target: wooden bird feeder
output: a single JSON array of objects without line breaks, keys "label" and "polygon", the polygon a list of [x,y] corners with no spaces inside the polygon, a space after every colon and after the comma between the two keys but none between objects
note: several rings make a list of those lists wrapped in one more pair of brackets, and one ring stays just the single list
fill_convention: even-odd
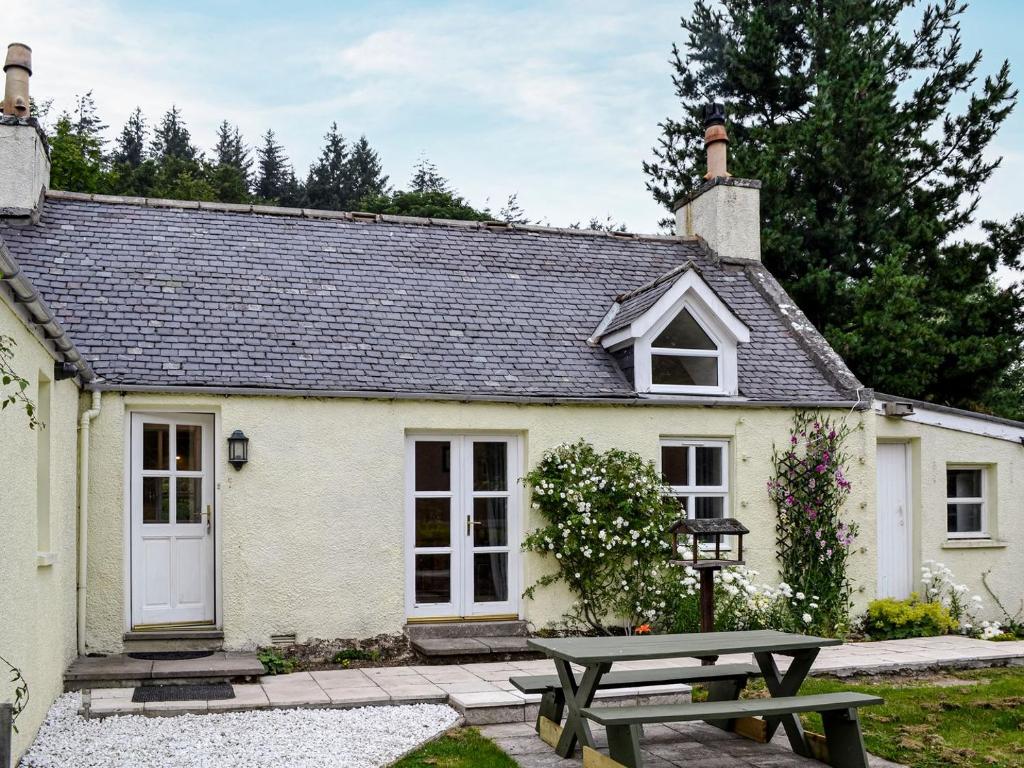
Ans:
[{"label": "wooden bird feeder", "polygon": [[[680,537],[690,537],[691,559],[675,559],[670,562],[675,565],[689,566],[700,573],[700,627],[702,632],[714,632],[714,571],[726,567],[744,564],[743,555],[743,537],[750,531],[735,518],[682,518],[670,527],[673,554],[679,552]],[[723,558],[723,536],[736,536],[736,559]],[[713,552],[713,557],[702,558],[701,553],[707,554]]]}]

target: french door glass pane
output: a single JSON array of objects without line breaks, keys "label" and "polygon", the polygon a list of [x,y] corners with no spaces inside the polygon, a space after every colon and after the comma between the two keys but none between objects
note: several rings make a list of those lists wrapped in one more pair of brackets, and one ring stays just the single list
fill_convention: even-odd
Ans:
[{"label": "french door glass pane", "polygon": [[143,470],[170,470],[169,453],[169,443],[170,429],[168,425],[162,424],[143,424]]},{"label": "french door glass pane", "polygon": [[662,446],[662,473],[665,484],[672,486],[688,486],[688,474],[689,448],[685,446]]},{"label": "french door glass pane", "polygon": [[176,522],[180,524],[195,524],[201,522],[202,486],[202,478],[186,478],[178,477],[176,481]]},{"label": "french door glass pane", "polygon": [[170,497],[170,479],[166,477],[144,477],[142,481],[142,520],[144,524],[164,524],[169,522]]},{"label": "french door glass pane", "polygon": [[507,491],[507,459],[506,442],[473,442],[473,490],[477,492]]},{"label": "french door glass pane", "polygon": [[721,497],[698,497],[694,498],[694,517],[699,519],[706,518],[720,518],[724,517],[724,499]]},{"label": "french door glass pane", "polygon": [[507,498],[475,498],[474,503],[474,513],[473,542],[475,546],[506,546],[508,542],[507,523]]},{"label": "french door glass pane", "polygon": [[663,355],[651,354],[652,368],[652,380],[654,384],[686,386],[718,386],[718,357]]},{"label": "french door glass pane", "polygon": [[973,503],[956,503],[947,505],[947,519],[948,533],[970,533],[975,532],[980,533],[982,529],[981,512],[981,504]]},{"label": "french door glass pane", "polygon": [[449,491],[451,487],[451,444],[447,441],[416,441],[415,446],[415,491]]},{"label": "french door glass pane", "polygon": [[452,557],[448,554],[416,554],[415,559],[415,586],[416,602],[423,604],[442,604],[451,602],[451,575],[450,566]]},{"label": "french door glass pane", "polygon": [[947,471],[947,494],[949,498],[980,498],[982,494],[981,486],[982,482],[981,477],[982,473],[980,469],[952,469]]},{"label": "french door glass pane", "polygon": [[202,471],[202,428],[197,425],[181,425],[176,427],[176,468],[180,471]]},{"label": "french door glass pane", "polygon": [[451,517],[450,512],[450,498],[416,498],[415,503],[416,526],[415,531],[415,547],[447,547],[451,545],[450,534]]},{"label": "french door glass pane", "polygon": [[508,600],[508,553],[476,553],[473,558],[474,568],[474,602],[503,602]]},{"label": "french door glass pane", "polygon": [[698,446],[695,450],[695,485],[700,486],[721,486],[723,474],[722,460],[724,451],[719,447]]}]

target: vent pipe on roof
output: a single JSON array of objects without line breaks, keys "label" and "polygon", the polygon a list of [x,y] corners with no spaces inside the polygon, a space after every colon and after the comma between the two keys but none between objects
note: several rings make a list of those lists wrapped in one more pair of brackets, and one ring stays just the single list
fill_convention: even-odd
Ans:
[{"label": "vent pipe on roof", "polygon": [[44,194],[49,185],[50,165],[45,137],[36,120],[31,117],[29,90],[29,80],[31,73],[31,48],[19,42],[9,45],[4,67],[6,79],[3,103],[3,113],[0,117],[0,218],[15,224],[34,223],[38,220]]},{"label": "vent pipe on roof", "polygon": [[30,117],[29,81],[31,74],[31,49],[26,45],[19,43],[13,43],[9,45],[7,55],[3,69],[6,75],[5,94],[3,105],[3,113],[24,119]]},{"label": "vent pipe on roof", "polygon": [[704,183],[691,195],[676,202],[674,208],[679,236],[699,236],[720,258],[728,260],[761,260],[759,211],[760,181],[730,176],[727,168],[727,151],[729,140],[725,125],[725,106],[720,103],[710,103],[704,109],[705,143],[707,155],[707,170]]}]

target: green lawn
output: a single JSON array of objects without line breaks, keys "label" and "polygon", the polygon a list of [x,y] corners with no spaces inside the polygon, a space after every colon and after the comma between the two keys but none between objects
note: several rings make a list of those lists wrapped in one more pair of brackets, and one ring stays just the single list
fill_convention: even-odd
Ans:
[{"label": "green lawn", "polygon": [[395,764],[392,768],[517,768],[515,762],[490,741],[482,736],[474,727],[450,730],[445,736],[429,744]]},{"label": "green lawn", "polygon": [[[944,768],[951,766],[1006,768],[1024,766],[1024,668],[1001,668],[946,673],[930,677],[866,678],[842,680],[810,677],[800,690],[805,694],[849,690],[879,695],[885,699],[885,705],[860,709],[866,745],[870,753],[917,768]],[[808,729],[821,732],[820,719],[816,714],[804,718]]]}]

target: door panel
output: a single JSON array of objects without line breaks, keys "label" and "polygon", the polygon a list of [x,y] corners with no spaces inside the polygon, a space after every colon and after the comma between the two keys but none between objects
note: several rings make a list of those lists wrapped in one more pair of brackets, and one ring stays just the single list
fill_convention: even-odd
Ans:
[{"label": "door panel", "polygon": [[185,623],[213,623],[215,618],[214,533],[214,420],[210,414],[145,414],[132,414],[130,445],[131,608],[132,626]]},{"label": "door panel", "polygon": [[408,500],[407,527],[407,609],[409,617],[455,617],[518,614],[519,519],[518,490],[519,443],[515,437],[428,437],[409,438],[407,480]]},{"label": "door panel", "polygon": [[891,597],[902,599],[909,596],[913,587],[912,509],[910,501],[909,445],[904,443],[882,443],[877,445],[877,499],[878,597]]}]

